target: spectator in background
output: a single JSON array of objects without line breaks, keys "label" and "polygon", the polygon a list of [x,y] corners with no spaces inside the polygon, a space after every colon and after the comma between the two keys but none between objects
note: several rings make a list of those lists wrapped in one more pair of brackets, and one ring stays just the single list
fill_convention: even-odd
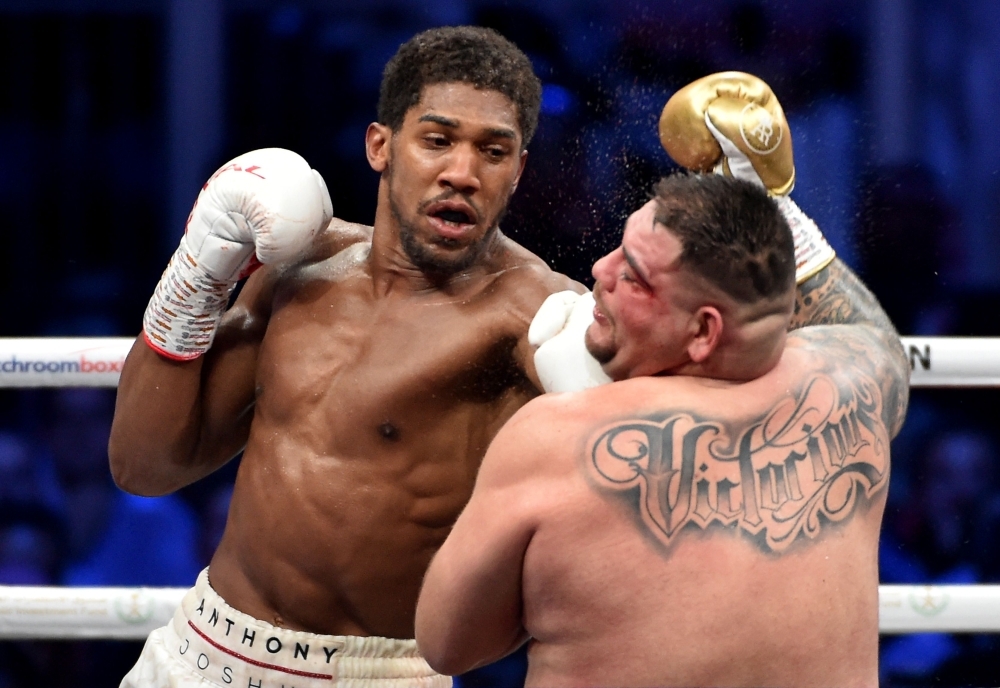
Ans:
[{"label": "spectator in background", "polygon": [[[0,431],[0,585],[54,585],[58,580],[62,563],[61,554],[65,548],[65,523],[63,517],[63,497],[57,481],[51,458],[25,436],[8,430]],[[58,686],[60,649],[57,643],[25,642],[0,642],[0,688],[15,688],[38,685]]]},{"label": "spectator in background", "polygon": [[63,495],[58,484],[51,458],[23,436],[10,431],[0,431],[0,584],[13,585],[51,585],[57,580],[61,563],[60,556],[64,536]]},{"label": "spectator in background", "polygon": [[0,431],[0,508],[11,506],[33,505],[45,508],[56,514],[61,514],[64,508],[64,495],[59,484],[52,458],[24,436],[12,431]]},{"label": "spectator in background", "polygon": [[149,499],[128,495],[116,488],[107,469],[107,443],[113,406],[113,391],[93,388],[66,388],[53,393],[46,436],[66,495],[68,534],[68,555],[61,581],[63,585],[188,586],[194,581],[199,570],[197,523],[193,510],[177,495]]},{"label": "spectator in background", "polygon": [[984,574],[994,569],[992,546],[983,540],[996,516],[998,495],[995,484],[997,455],[992,439],[981,429],[968,428],[942,431],[930,439],[919,461],[919,469],[914,476],[911,498],[904,503],[883,534],[883,547],[897,549],[905,553],[906,562],[887,561],[883,568],[883,581],[913,583],[930,581],[944,583],[968,583],[981,581]]},{"label": "spectator in background", "polygon": [[64,540],[64,529],[62,521],[51,511],[38,504],[22,504],[17,506],[4,505],[0,510],[0,585],[26,585],[37,586],[52,585],[57,582],[61,563],[60,555]]},{"label": "spectator in background", "polygon": [[[911,583],[970,584],[998,581],[996,537],[1000,529],[1000,498],[995,481],[998,456],[993,440],[985,431],[974,428],[941,431],[928,442],[913,480],[912,495],[886,523],[880,546],[881,575],[883,583]],[[959,637],[942,633],[925,633],[886,639],[880,656],[883,683],[929,681],[946,671],[950,673],[962,672],[968,677],[984,659],[982,646],[984,642],[993,650],[1000,649],[993,638]]]}]

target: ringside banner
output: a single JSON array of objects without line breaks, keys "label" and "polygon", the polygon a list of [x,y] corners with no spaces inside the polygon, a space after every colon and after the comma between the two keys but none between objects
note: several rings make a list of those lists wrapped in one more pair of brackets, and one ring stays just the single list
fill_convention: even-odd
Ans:
[{"label": "ringside banner", "polygon": [[1000,387],[1000,338],[976,337],[930,337],[909,336],[901,338],[911,369],[911,387]]},{"label": "ringside banner", "polygon": [[0,586],[0,640],[23,639],[72,639],[81,638],[142,640],[154,629],[164,625],[170,620],[181,601],[186,588],[128,588]]},{"label": "ringside banner", "polygon": [[125,358],[135,339],[129,338],[106,337],[102,338],[0,338],[0,387],[116,387]]},{"label": "ringside banner", "polygon": [[[134,340],[126,337],[100,338],[0,338],[0,388],[93,386],[102,387],[116,387],[124,360]],[[976,337],[928,337],[908,336],[901,339],[911,366],[911,387],[1000,387],[1000,338]]]}]

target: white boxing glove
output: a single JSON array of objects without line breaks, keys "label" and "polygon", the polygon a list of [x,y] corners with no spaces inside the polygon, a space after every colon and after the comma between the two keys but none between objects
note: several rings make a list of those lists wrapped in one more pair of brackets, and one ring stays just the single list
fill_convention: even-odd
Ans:
[{"label": "white boxing glove", "polygon": [[271,148],[253,151],[235,158],[218,170],[204,185],[193,207],[180,243],[155,290],[144,315],[143,328],[145,341],[160,354],[175,360],[192,360],[210,349],[219,322],[237,282],[262,264],[273,264],[294,261],[307,252],[316,236],[332,218],[332,204],[324,179],[300,156],[290,150]]},{"label": "white boxing glove", "polygon": [[538,347],[534,355],[534,365],[545,392],[566,392],[582,390],[611,382],[597,361],[586,349],[584,338],[585,332],[593,321],[594,298],[590,292],[581,294],[571,291],[553,293],[544,301],[531,322],[528,333],[528,340],[531,345]]}]

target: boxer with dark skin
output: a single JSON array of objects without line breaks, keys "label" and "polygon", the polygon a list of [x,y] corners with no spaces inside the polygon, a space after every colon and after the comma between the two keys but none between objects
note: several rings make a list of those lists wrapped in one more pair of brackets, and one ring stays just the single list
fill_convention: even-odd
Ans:
[{"label": "boxer with dark skin", "polygon": [[[415,38],[387,69],[378,122],[369,126],[365,143],[370,166],[381,175],[373,228],[332,220],[306,260],[284,267],[266,266],[252,275],[223,319],[209,352],[189,362],[176,362],[156,353],[140,339],[131,350],[122,373],[109,449],[113,477],[124,490],[141,495],[167,494],[212,473],[243,450],[225,533],[209,567],[211,586],[234,608],[279,627],[324,634],[413,638],[416,599],[425,570],[470,495],[479,464],[491,439],[518,408],[540,393],[526,336],[532,316],[549,293],[583,289],[501,234],[497,226],[524,170],[527,145],[537,121],[540,86],[523,54],[509,54],[488,37],[489,59],[460,54],[483,50],[481,30],[451,29]],[[423,66],[412,103],[397,94],[415,60]],[[488,80],[497,63],[507,72],[507,93]],[[484,73],[459,78],[463,59]]]},{"label": "boxer with dark skin", "polygon": [[523,407],[497,435],[483,462],[472,498],[428,571],[417,609],[417,644],[431,666],[442,673],[459,673],[501,657],[530,638],[527,686],[878,686],[878,538],[890,474],[889,443],[903,424],[908,398],[909,366],[894,328],[868,289],[837,259],[795,289],[791,233],[764,191],[748,182],[710,175],[669,178],[660,183],[655,198],[629,218],[620,247],[594,264],[595,319],[587,331],[587,345],[616,383],[574,393],[543,396]]}]

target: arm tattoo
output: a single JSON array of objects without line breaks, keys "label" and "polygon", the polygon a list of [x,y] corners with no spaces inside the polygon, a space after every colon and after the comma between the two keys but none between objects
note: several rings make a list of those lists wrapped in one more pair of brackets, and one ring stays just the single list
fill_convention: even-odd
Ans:
[{"label": "arm tattoo", "polygon": [[813,540],[827,524],[849,520],[862,503],[867,503],[889,483],[889,436],[885,423],[884,398],[879,384],[867,371],[847,366],[837,349],[851,349],[851,356],[864,356],[864,349],[854,342],[843,343],[842,328],[819,328],[829,339],[823,351],[835,350],[834,356],[826,355],[827,364],[776,402],[768,412],[742,422],[700,418],[689,412],[666,411],[649,417],[622,420],[598,431],[589,445],[588,472],[594,485],[605,490],[630,493],[625,502],[635,509],[644,529],[668,547],[686,527],[705,529],[712,525],[732,526],[753,537],[763,550],[780,553],[787,550],[800,535]]},{"label": "arm tattoo", "polygon": [[795,309],[790,330],[810,325],[833,324],[868,324],[895,333],[895,329],[875,297],[853,272],[837,258],[829,266],[801,284],[796,291]]},{"label": "arm tattoo", "polygon": [[879,364],[872,372],[875,379],[880,381],[884,399],[893,403],[886,403],[887,425],[893,438],[902,426],[908,403],[910,366],[904,349],[895,328],[875,297],[854,273],[837,258],[828,267],[800,285],[796,293],[795,309],[790,328],[794,331],[807,326],[824,325],[851,325],[868,326],[856,328],[858,336],[865,341],[864,346],[867,350],[859,357],[852,357],[852,362],[866,364],[874,361]]}]

